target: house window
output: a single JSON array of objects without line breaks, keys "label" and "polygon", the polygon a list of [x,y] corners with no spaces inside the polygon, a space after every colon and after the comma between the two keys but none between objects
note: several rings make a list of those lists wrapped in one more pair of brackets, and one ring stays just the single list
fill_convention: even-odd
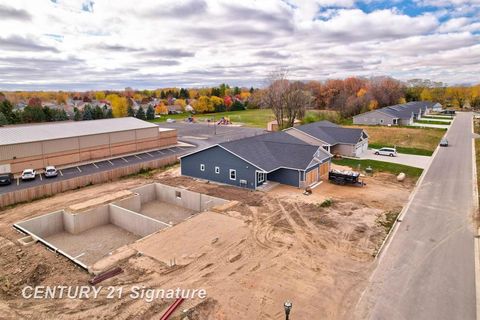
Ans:
[{"label": "house window", "polygon": [[232,169],[230,169],[229,172],[230,180],[236,180],[236,170]]},{"label": "house window", "polygon": [[200,164],[200,169],[201,171],[205,171],[205,164]]},{"label": "house window", "polygon": [[215,168],[215,172],[216,174],[220,174],[220,167],[216,166]]},{"label": "house window", "polygon": [[258,173],[258,178],[257,182],[259,183],[263,183],[265,180],[265,173],[259,172]]},{"label": "house window", "polygon": [[175,195],[177,199],[181,199],[181,192],[179,191],[175,191]]}]

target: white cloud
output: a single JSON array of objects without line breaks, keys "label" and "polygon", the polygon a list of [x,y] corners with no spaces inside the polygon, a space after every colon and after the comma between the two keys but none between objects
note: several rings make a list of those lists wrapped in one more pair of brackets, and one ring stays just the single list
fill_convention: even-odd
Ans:
[{"label": "white cloud", "polygon": [[[474,52],[479,55],[477,44],[480,38],[473,34],[479,30],[479,19],[460,15],[439,24],[438,18],[444,16],[453,9],[438,8],[437,14],[424,14],[409,16],[396,9],[374,10],[368,14],[357,8],[354,0],[324,1],[288,0],[280,1],[274,0],[233,2],[228,0],[183,0],[137,1],[133,7],[130,0],[56,0],[16,1],[0,0],[0,14],[7,13],[10,19],[0,19],[0,89],[33,88],[67,89],[145,87],[205,85],[217,84],[225,81],[235,85],[261,85],[266,74],[274,68],[281,66],[290,67],[292,76],[301,79],[319,79],[355,75],[387,74],[404,78],[437,75],[439,81],[452,82],[450,77],[456,81],[470,82],[476,75]],[[475,1],[459,1],[464,4]]]}]

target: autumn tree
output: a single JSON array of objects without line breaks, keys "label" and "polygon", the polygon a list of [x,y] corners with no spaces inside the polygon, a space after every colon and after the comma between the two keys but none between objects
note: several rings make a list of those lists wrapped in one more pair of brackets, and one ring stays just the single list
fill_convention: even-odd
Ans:
[{"label": "autumn tree", "polygon": [[310,92],[305,88],[301,82],[290,82],[287,78],[287,71],[276,71],[271,73],[268,79],[268,85],[263,96],[262,102],[263,108],[271,108],[277,121],[279,128],[283,128],[292,127],[295,120],[303,117],[307,108],[310,107],[313,101],[313,97]]},{"label": "autumn tree", "polygon": [[214,109],[213,104],[208,96],[202,95],[204,96],[200,96],[194,108],[196,112],[201,113],[209,112],[214,111]]},{"label": "autumn tree", "polygon": [[109,94],[106,98],[106,100],[110,101],[113,116],[116,117],[123,117],[127,116],[128,102],[126,98],[125,97],[121,97],[116,94]]}]

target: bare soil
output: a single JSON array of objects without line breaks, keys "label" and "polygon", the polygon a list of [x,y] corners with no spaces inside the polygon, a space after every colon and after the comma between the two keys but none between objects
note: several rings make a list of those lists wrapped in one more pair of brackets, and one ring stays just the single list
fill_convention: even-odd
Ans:
[{"label": "bare soil", "polygon": [[160,201],[152,201],[142,205],[140,213],[147,216],[170,224],[176,224],[196,214],[197,212],[184,207],[179,206]]},{"label": "bare soil", "polygon": [[[326,182],[315,188],[312,195],[305,197],[299,189],[280,186],[268,192],[257,192],[178,177],[178,169],[154,175],[156,181],[231,200],[237,200],[238,204],[221,213],[201,213],[173,227],[159,232],[124,248],[139,251],[136,255],[117,261],[125,272],[102,283],[102,286],[121,286],[126,290],[134,285],[143,285],[149,288],[203,288],[207,290],[208,300],[187,300],[179,309],[187,309],[188,319],[281,319],[283,315],[283,302],[288,299],[293,301],[292,319],[344,319],[356,301],[372,267],[373,255],[385,237],[385,230],[380,223],[388,212],[402,209],[414,184],[408,182],[398,183],[393,175],[381,174],[366,178],[367,186],[363,188],[332,185]],[[62,257],[54,254],[38,244],[23,248],[16,241],[21,235],[11,227],[12,223],[121,190],[127,190],[152,181],[139,178],[131,178],[111,183],[85,188],[8,209],[0,213],[0,312],[2,319],[158,319],[171,301],[156,300],[150,303],[125,296],[121,299],[109,299],[103,294],[97,299],[72,300],[68,299],[48,300],[26,300],[21,297],[21,290],[26,285],[86,285],[90,275]],[[332,205],[323,207],[320,204],[327,198],[333,199]],[[170,256],[177,256],[177,265],[170,266]],[[183,319],[177,311],[174,319]]]}]

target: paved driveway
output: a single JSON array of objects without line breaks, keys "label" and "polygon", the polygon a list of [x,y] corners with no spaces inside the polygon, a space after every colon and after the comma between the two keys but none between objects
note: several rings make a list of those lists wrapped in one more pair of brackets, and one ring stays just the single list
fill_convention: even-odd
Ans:
[{"label": "paved driveway", "polygon": [[425,169],[429,164],[431,160],[431,156],[424,156],[398,153],[397,157],[384,156],[380,155],[374,155],[375,150],[369,148],[361,157],[361,159],[366,159],[394,163]]},{"label": "paved driveway", "polygon": [[390,244],[379,259],[377,268],[371,278],[367,289],[364,293],[355,313],[355,319],[422,320],[472,320],[476,318],[474,243],[474,202],[479,201],[474,196],[473,187],[472,136],[472,113],[459,113],[447,136],[451,146],[439,150],[419,186],[394,235]]},{"label": "paved driveway", "polygon": [[450,125],[431,124],[420,123],[414,122],[411,126],[419,127],[430,128],[448,129]]}]

